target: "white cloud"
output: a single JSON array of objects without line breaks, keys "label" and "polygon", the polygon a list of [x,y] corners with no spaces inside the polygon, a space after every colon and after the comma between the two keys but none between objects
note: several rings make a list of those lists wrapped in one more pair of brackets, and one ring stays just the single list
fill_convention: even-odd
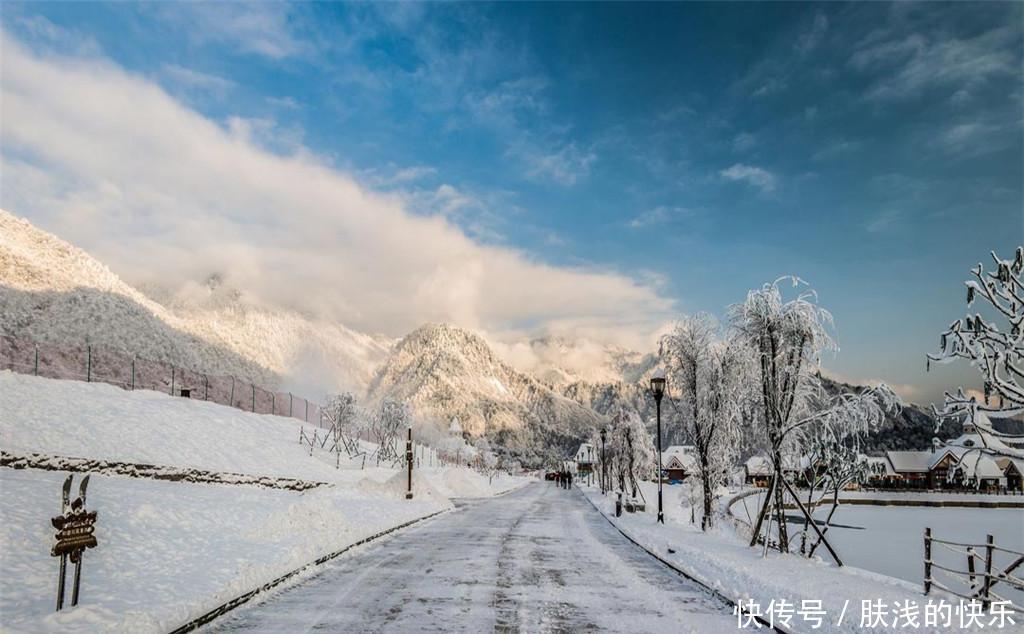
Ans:
[{"label": "white cloud", "polygon": [[475,199],[461,192],[454,187],[448,184],[441,184],[434,193],[434,200],[441,213],[448,215],[453,213],[464,207],[479,204]]},{"label": "white cloud", "polygon": [[816,48],[822,41],[828,29],[829,24],[827,18],[824,14],[819,12],[815,16],[811,25],[799,35],[795,47],[802,54],[807,54]]},{"label": "white cloud", "polygon": [[814,154],[811,158],[815,161],[822,161],[855,152],[861,149],[863,142],[843,139],[838,139],[828,143]]},{"label": "white cloud", "polygon": [[266,102],[272,106],[290,110],[297,110],[301,108],[301,104],[291,96],[277,97],[265,97]]},{"label": "white cloud", "polygon": [[535,148],[516,147],[509,151],[524,162],[527,176],[535,180],[550,181],[565,186],[570,186],[588,175],[591,165],[597,160],[597,155],[593,151],[580,149],[573,141],[565,144],[555,151],[551,152],[540,151]]},{"label": "white cloud", "polygon": [[899,226],[903,219],[903,212],[897,209],[881,211],[871,218],[864,228],[870,233],[883,233]]},{"label": "white cloud", "polygon": [[222,95],[234,86],[234,82],[218,76],[175,65],[169,64],[163,67],[164,74],[177,84],[189,88],[207,91]]},{"label": "white cloud", "polygon": [[755,89],[750,95],[754,97],[766,97],[783,91],[787,87],[787,83],[785,80],[778,77],[769,77]]},{"label": "white cloud", "polygon": [[637,229],[653,225],[663,224],[671,221],[675,219],[686,217],[692,215],[692,210],[682,207],[658,206],[642,213],[631,219],[628,224],[630,228]]},{"label": "white cloud", "polygon": [[1020,64],[1014,53],[1014,29],[1004,25],[971,38],[962,39],[925,36],[919,33],[878,41],[873,40],[862,46],[851,56],[849,63],[856,70],[876,73],[878,77],[865,95],[866,99],[876,101],[897,101],[915,97],[934,87],[952,87],[957,92],[969,93],[972,87],[1001,78],[1020,77]]},{"label": "white cloud", "polygon": [[[448,321],[482,330],[585,325],[608,333],[624,327],[645,328],[664,320],[673,305],[650,287],[626,275],[593,267],[558,267],[539,262],[518,250],[476,243],[440,212],[425,216],[409,212],[399,196],[373,192],[301,146],[272,151],[257,141],[253,121],[236,119],[231,131],[183,106],[155,84],[104,61],[35,56],[2,31],[3,68],[0,170],[5,174],[1,205],[92,252],[131,282],[179,286],[216,272],[262,301],[320,313],[362,330],[399,335],[427,320]],[[578,169],[595,160],[588,153],[574,149],[561,159]],[[548,171],[563,170],[552,161]]]},{"label": "white cloud", "polygon": [[771,172],[759,167],[737,163],[726,169],[720,170],[719,175],[724,178],[731,181],[743,182],[747,184],[758,188],[762,191],[766,193],[773,191],[776,186],[776,178]]},{"label": "white cloud", "polygon": [[417,165],[405,167],[397,167],[392,164],[387,169],[373,169],[363,172],[365,182],[371,186],[386,187],[408,184],[428,178],[437,174],[437,169],[433,167],[424,165]]},{"label": "white cloud", "polygon": [[757,137],[751,133],[746,132],[742,132],[733,139],[733,147],[734,151],[739,153],[744,152],[752,148],[757,144]]},{"label": "white cloud", "polygon": [[298,37],[291,21],[294,17],[293,8],[283,3],[266,2],[260,3],[200,3],[196,2],[152,7],[162,19],[174,25],[199,42],[211,42],[228,45],[243,53],[252,54],[278,60],[308,53],[311,49],[311,45]]}]

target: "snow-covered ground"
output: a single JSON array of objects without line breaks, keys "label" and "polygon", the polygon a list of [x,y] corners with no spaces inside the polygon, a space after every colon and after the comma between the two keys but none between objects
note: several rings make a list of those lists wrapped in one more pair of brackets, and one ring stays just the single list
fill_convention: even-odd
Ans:
[{"label": "snow-covered ground", "polygon": [[[829,538],[847,564],[902,579],[918,585],[923,584],[923,536],[925,527],[931,527],[935,538],[966,543],[984,544],[987,534],[992,534],[997,545],[1024,553],[1024,509],[887,506],[843,504],[833,517]],[[980,494],[904,493],[876,493],[877,496],[902,497],[932,502],[965,498],[993,499],[997,496]],[[746,520],[745,506],[751,517],[756,517],[762,495],[754,495],[737,502],[735,513]],[[966,562],[952,561],[944,557],[943,564],[956,569],[966,569]],[[817,508],[815,516],[824,519],[830,509],[830,505]],[[845,492],[842,497],[862,497],[869,494],[861,492]],[[1024,598],[1018,594],[1017,602]]]},{"label": "snow-covered ground", "polygon": [[75,631],[166,632],[239,595],[322,556],[386,528],[447,508],[446,501],[429,497],[408,502],[397,495],[388,496],[355,488],[323,488],[303,493],[238,486],[171,483],[139,478],[92,476],[89,490],[88,507],[99,511],[96,535],[100,546],[85,553],[80,607],[54,614],[58,559],[48,556],[54,533],[48,518],[60,513],[59,490],[66,473],[0,469],[0,543],[4,573],[0,578],[0,609],[4,627],[14,631]]},{"label": "snow-covered ground", "polygon": [[902,491],[844,491],[840,493],[840,500],[880,500],[891,501],[896,503],[909,501],[918,502],[941,503],[953,506],[959,503],[967,503],[980,502],[991,503],[995,502],[1024,504],[1024,495],[1005,495],[975,492]]},{"label": "snow-covered ground", "polygon": [[80,606],[54,614],[57,560],[48,555],[54,537],[49,518],[60,513],[60,486],[67,473],[58,471],[0,469],[0,629],[19,632],[56,631],[89,632],[105,631],[160,632],[175,628],[233,598],[321,557],[387,528],[452,507],[450,497],[490,496],[520,485],[527,480],[503,475],[491,479],[467,468],[418,468],[414,473],[414,500],[404,500],[406,473],[393,468],[338,469],[321,455],[312,455],[298,443],[299,423],[287,418],[247,413],[228,407],[143,391],[129,392],[108,385],[46,379],[1,372],[0,377],[0,446],[11,455],[38,453],[308,480],[328,484],[305,492],[216,484],[194,484],[118,476],[92,475],[87,506],[100,512],[96,532],[100,546],[85,553]]},{"label": "snow-covered ground", "polygon": [[[764,611],[772,601],[786,600],[799,607],[804,600],[821,601],[827,616],[817,632],[846,632],[893,631],[888,627],[862,627],[861,619],[862,601],[882,601],[889,615],[885,623],[891,623],[897,604],[917,604],[922,614],[929,597],[923,595],[920,579],[913,582],[858,567],[853,554],[848,566],[838,568],[818,557],[811,559],[771,552],[764,556],[761,548],[749,548],[724,521],[714,530],[704,535],[697,526],[690,524],[690,508],[679,504],[686,492],[683,486],[665,486],[666,525],[656,524],[656,484],[641,483],[647,502],[647,512],[612,518],[617,525],[639,543],[734,601],[753,601]],[[614,515],[614,498],[612,494],[602,497],[599,490],[588,488],[584,492],[607,515]],[[813,630],[808,623],[798,617],[791,620],[789,630],[800,632]],[[1024,619],[1016,615],[1017,625],[997,631],[1021,631]],[[859,509],[890,511],[887,507],[852,507]],[[962,631],[957,627],[939,628],[931,631]],[[867,545],[861,544],[842,551],[855,550]]]}]

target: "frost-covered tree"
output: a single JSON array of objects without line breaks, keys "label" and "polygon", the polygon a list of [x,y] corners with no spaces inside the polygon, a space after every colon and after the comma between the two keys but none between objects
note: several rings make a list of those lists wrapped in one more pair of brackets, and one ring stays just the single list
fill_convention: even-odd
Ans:
[{"label": "frost-covered tree", "polygon": [[[788,281],[795,289],[807,285],[797,277],[784,277],[749,292],[745,301],[730,308],[731,321],[739,337],[748,343],[754,353],[760,390],[759,419],[754,427],[766,451],[773,473],[770,489],[759,517],[763,519],[770,509],[777,529],[777,548],[785,553],[790,549],[785,513],[785,491],[791,488],[784,478],[784,456],[799,455],[799,437],[817,426],[832,430],[836,438],[844,439],[855,433],[865,433],[878,427],[884,419],[884,412],[898,402],[892,392],[884,385],[858,393],[841,394],[831,399],[824,399],[819,374],[821,352],[836,349],[831,334],[832,315],[817,304],[816,293],[807,289],[788,300],[784,295],[780,284]],[[760,518],[753,539],[757,539]]]},{"label": "frost-covered tree", "polygon": [[349,392],[329,396],[321,406],[321,412],[324,422],[328,424],[334,443],[333,450],[341,451],[343,448],[350,457],[360,453],[359,441],[358,436],[366,417],[357,403],[356,397]]},{"label": "frost-covered tree", "polygon": [[371,421],[370,431],[378,446],[377,453],[377,459],[378,463],[398,460],[402,454],[399,447],[398,436],[401,431],[411,426],[412,418],[409,408],[405,403],[390,399],[384,399],[381,403],[378,411]]},{"label": "frost-covered tree", "polygon": [[[856,393],[844,393],[822,401],[817,399],[813,414],[805,418],[794,430],[798,445],[802,451],[805,479],[808,487],[807,510],[811,515],[821,500],[814,497],[817,492],[822,497],[830,494],[831,507],[821,530],[822,534],[827,533],[834,515],[839,506],[839,493],[852,483],[865,481],[869,467],[860,454],[861,441],[866,433],[881,426],[887,414],[895,414],[899,408],[899,399],[885,384]],[[811,557],[822,542],[821,537],[810,546],[811,517],[807,515],[801,537],[800,551]]]},{"label": "frost-covered tree", "polygon": [[773,504],[778,525],[780,550],[789,550],[781,483],[783,475],[783,455],[787,448],[787,431],[793,422],[807,412],[810,397],[820,386],[815,370],[818,366],[821,352],[835,346],[828,331],[833,323],[831,313],[817,305],[816,293],[808,289],[787,300],[781,288],[782,282],[790,282],[794,288],[807,285],[797,277],[784,277],[749,292],[745,301],[729,308],[731,322],[739,337],[748,343],[754,353],[760,387],[760,433],[773,472],[772,489],[766,497],[765,505]]},{"label": "frost-covered tree", "polygon": [[[637,480],[647,479],[652,473],[656,455],[652,439],[639,415],[633,409],[621,408],[612,418],[606,428],[606,458],[610,483],[615,488],[635,496],[637,490],[636,486]],[[598,436],[595,446],[600,450],[600,440]]]},{"label": "frost-covered tree", "polygon": [[738,457],[744,407],[751,394],[751,356],[747,347],[738,339],[724,336],[717,320],[705,313],[680,318],[671,332],[661,338],[659,354],[667,376],[669,392],[675,392],[671,417],[695,446],[697,475],[703,504],[701,526],[704,531],[712,526],[714,498],[719,487],[726,484]]},{"label": "frost-covered tree", "polygon": [[975,425],[983,444],[961,455],[960,462],[972,454],[979,460],[982,454],[1020,457],[1024,452],[1010,446],[1024,442],[1024,436],[1000,432],[993,428],[987,417],[1002,418],[1024,414],[1024,285],[1021,280],[1024,269],[1024,247],[1018,247],[1012,260],[1002,260],[993,252],[994,269],[986,270],[981,263],[971,270],[972,279],[966,280],[968,309],[980,298],[987,306],[984,310],[993,318],[985,319],[980,312],[955,320],[940,336],[940,352],[928,355],[928,363],[947,363],[960,359],[966,360],[981,372],[983,380],[983,401],[959,388],[954,393],[946,392],[942,409],[935,410],[938,425],[947,420],[967,420]]}]

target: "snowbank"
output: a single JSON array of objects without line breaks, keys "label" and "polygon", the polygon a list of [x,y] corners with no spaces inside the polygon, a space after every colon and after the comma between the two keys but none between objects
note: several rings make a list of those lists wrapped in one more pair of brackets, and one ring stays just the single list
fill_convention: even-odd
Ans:
[{"label": "snowbank", "polygon": [[278,416],[254,414],[212,403],[177,397],[146,390],[128,391],[106,384],[49,379],[1,371],[0,376],[0,443],[7,452],[20,455],[37,453],[202,469],[212,471],[335,482],[341,477],[333,466],[310,458],[298,443],[301,421]]}]

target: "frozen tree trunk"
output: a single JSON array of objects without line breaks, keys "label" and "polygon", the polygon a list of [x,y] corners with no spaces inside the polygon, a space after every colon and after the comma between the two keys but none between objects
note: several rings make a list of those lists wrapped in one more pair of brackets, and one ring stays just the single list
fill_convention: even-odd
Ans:
[{"label": "frozen tree trunk", "polygon": [[712,525],[713,492],[711,488],[712,485],[709,470],[709,462],[705,451],[701,453],[700,459],[701,463],[702,488],[703,506],[703,513],[701,526],[702,530],[707,531]]}]

